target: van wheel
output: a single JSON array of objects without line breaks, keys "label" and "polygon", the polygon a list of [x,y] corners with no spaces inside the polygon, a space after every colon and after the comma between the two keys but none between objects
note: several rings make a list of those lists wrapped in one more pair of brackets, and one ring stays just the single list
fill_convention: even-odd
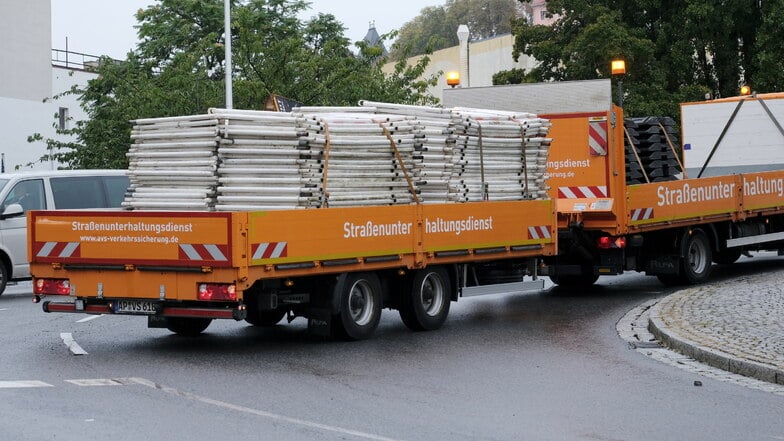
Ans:
[{"label": "van wheel", "polygon": [[167,327],[170,331],[182,336],[193,337],[197,336],[203,332],[211,323],[212,319],[204,318],[167,317]]},{"label": "van wheel", "polygon": [[369,272],[362,273],[345,273],[340,276],[334,289],[333,296],[338,302],[338,313],[332,317],[332,332],[334,336],[348,340],[362,340],[371,337],[378,325],[381,317],[382,297],[381,285],[377,275]]},{"label": "van wheel", "polygon": [[440,328],[447,318],[451,302],[451,289],[449,277],[447,271],[441,267],[418,270],[414,275],[408,291],[403,293],[399,310],[402,321],[410,329],[416,331],[428,331]]},{"label": "van wheel", "polygon": [[8,280],[8,270],[5,264],[4,263],[0,263],[0,295],[2,295],[6,288]]},{"label": "van wheel", "polygon": [[709,240],[706,234],[700,229],[695,229],[690,232],[685,232],[683,238],[683,257],[681,260],[681,268],[680,277],[683,284],[694,284],[701,283],[707,280],[711,274],[712,264],[712,252]]}]

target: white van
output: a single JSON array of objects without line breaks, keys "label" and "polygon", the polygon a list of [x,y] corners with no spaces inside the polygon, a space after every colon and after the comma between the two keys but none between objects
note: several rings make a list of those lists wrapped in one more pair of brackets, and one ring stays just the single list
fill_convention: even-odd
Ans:
[{"label": "white van", "polygon": [[110,208],[119,208],[129,186],[129,179],[125,170],[50,170],[0,174],[0,295],[5,289],[8,281],[26,280],[31,278],[27,256],[26,211],[31,210],[54,209]]}]

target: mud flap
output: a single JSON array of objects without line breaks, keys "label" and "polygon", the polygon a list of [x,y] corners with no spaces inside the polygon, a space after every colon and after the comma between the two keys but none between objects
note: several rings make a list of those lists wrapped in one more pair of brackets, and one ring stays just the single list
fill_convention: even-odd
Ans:
[{"label": "mud flap", "polygon": [[168,321],[166,317],[162,316],[154,315],[149,315],[148,318],[148,328],[164,328],[164,329],[168,327]]},{"label": "mud flap", "polygon": [[308,311],[308,333],[314,336],[331,337],[331,332],[332,310],[325,308],[310,308]]},{"label": "mud flap", "polygon": [[646,267],[646,275],[678,275],[680,272],[680,264],[681,256],[667,255],[665,256],[659,256],[649,261]]}]

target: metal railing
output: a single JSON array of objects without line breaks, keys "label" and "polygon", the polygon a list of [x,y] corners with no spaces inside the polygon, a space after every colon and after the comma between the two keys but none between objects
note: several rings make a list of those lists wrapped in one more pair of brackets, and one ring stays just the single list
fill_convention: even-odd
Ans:
[{"label": "metal railing", "polygon": [[52,49],[52,65],[56,67],[61,67],[69,69],[87,70],[88,71],[97,69],[100,58],[99,56],[66,50],[58,49]]}]

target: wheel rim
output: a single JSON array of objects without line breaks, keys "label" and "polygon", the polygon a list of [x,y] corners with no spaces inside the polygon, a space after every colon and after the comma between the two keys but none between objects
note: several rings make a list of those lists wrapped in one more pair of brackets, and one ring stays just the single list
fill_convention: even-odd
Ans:
[{"label": "wheel rim", "polygon": [[707,263],[706,258],[706,252],[703,243],[699,239],[693,238],[689,246],[688,254],[689,264],[693,273],[700,274],[705,271]]},{"label": "wheel rim", "polygon": [[359,280],[352,285],[348,298],[349,305],[349,311],[352,319],[357,325],[362,326],[369,324],[372,320],[374,308],[374,298],[371,287],[367,281],[363,280]]},{"label": "wheel rim", "polygon": [[419,290],[419,300],[423,310],[429,316],[436,316],[441,311],[445,292],[441,278],[435,273],[429,273],[423,280]]}]

